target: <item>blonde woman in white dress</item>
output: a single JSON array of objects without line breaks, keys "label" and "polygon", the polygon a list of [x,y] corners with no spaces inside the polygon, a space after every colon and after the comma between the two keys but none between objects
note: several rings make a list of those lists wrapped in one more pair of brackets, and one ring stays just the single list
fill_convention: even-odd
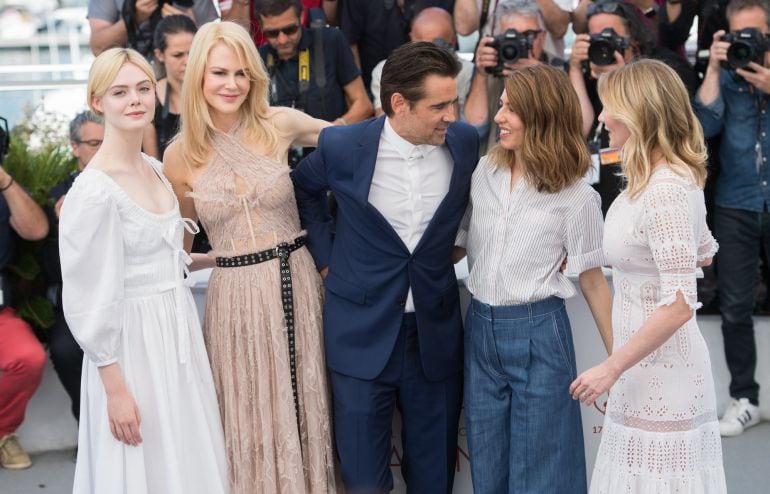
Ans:
[{"label": "blonde woman in white dress", "polygon": [[703,187],[706,176],[706,154],[701,127],[692,111],[687,93],[676,73],[661,61],[643,60],[612,71],[599,80],[599,93],[605,109],[599,117],[609,132],[611,146],[621,148],[623,168],[628,184],[612,205],[605,220],[604,241],[605,258],[613,267],[613,353],[607,360],[581,374],[569,388],[574,398],[589,404],[610,389],[601,442],[590,486],[590,493],[676,493],[721,494],[726,492],[714,386],[708,349],[698,327],[694,312],[702,305],[697,302],[696,267],[709,262],[718,247],[707,226]]},{"label": "blonde woman in white dress", "polygon": [[91,69],[87,91],[91,110],[105,118],[104,142],[86,169],[75,182],[62,207],[60,229],[64,313],[73,334],[85,352],[79,424],[79,446],[73,491],[77,494],[221,494],[226,492],[227,472],[223,438],[214,385],[192,296],[185,284],[188,259],[182,248],[183,229],[194,229],[194,224],[181,218],[176,197],[162,173],[160,162],[141,154],[142,131],[152,121],[155,104],[155,81],[151,67],[136,51],[114,47],[98,56]]}]

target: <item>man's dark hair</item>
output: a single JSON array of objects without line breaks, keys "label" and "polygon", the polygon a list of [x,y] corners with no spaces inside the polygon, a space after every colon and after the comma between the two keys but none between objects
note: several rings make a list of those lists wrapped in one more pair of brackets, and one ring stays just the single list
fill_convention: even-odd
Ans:
[{"label": "man's dark hair", "polygon": [[194,35],[197,31],[197,27],[190,17],[183,15],[171,15],[162,18],[156,27],[154,33],[154,47],[162,53],[167,47],[167,40],[168,36],[184,33],[189,33]]},{"label": "man's dark hair", "polygon": [[770,28],[770,2],[767,0],[731,0],[726,7],[726,16],[728,20],[736,13],[745,9],[757,7],[761,9],[765,14],[767,26]]},{"label": "man's dark hair", "polygon": [[631,47],[636,50],[635,57],[650,54],[655,46],[655,40],[652,34],[653,30],[647,19],[641,11],[633,5],[624,1],[612,0],[600,0],[593,4],[593,15],[589,15],[588,18],[600,13],[606,13],[620,17],[628,33],[631,43]]},{"label": "man's dark hair", "polygon": [[389,116],[393,116],[393,110],[391,104],[391,96],[396,93],[400,93],[410,104],[422,99],[425,95],[424,81],[428,75],[435,75],[455,78],[461,70],[461,66],[455,54],[444,48],[438,46],[431,42],[412,42],[403,45],[393,51],[387,59],[382,70],[380,96],[384,113]]},{"label": "man's dark hair", "polygon": [[254,4],[254,9],[257,19],[261,21],[260,16],[269,17],[277,16],[283,14],[288,8],[293,8],[297,16],[301,17],[303,6],[300,0],[256,0]]}]

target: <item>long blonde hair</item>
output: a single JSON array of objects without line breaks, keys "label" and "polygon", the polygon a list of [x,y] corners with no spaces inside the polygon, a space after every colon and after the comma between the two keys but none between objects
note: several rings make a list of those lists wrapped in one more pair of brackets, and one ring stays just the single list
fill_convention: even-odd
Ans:
[{"label": "long blonde hair", "polygon": [[131,64],[136,66],[146,74],[151,83],[155,86],[157,82],[152,67],[142,55],[133,49],[116,47],[106,50],[96,57],[90,69],[87,86],[87,104],[92,113],[98,116],[103,116],[102,112],[96,109],[93,104],[94,98],[101,98],[105,93],[117,76],[118,73],[123,66],[127,64]]},{"label": "long blonde hair", "polygon": [[565,72],[549,65],[536,65],[515,70],[505,81],[505,90],[510,108],[522,121],[524,128],[524,137],[519,153],[524,163],[516,163],[514,151],[504,148],[499,144],[490,151],[490,160],[498,166],[523,166],[522,175],[538,191],[551,193],[560,191],[585,175],[590,167],[590,156],[582,132],[582,122],[579,100]]},{"label": "long blonde hair", "polygon": [[210,110],[203,93],[203,84],[209,53],[218,44],[224,44],[235,52],[251,83],[248,95],[240,109],[241,126],[250,138],[259,141],[269,155],[274,153],[278,143],[279,132],[268,117],[269,105],[269,79],[261,59],[249,34],[243,27],[232,22],[206,23],[199,29],[193,40],[190,51],[181,92],[181,123],[178,138],[182,159],[194,168],[205,164],[211,150],[213,137],[217,131],[214,125]]},{"label": "long blonde hair", "polygon": [[705,184],[707,174],[706,165],[707,154],[702,128],[693,111],[687,91],[677,73],[663,62],[644,58],[600,76],[598,87],[598,92],[607,113],[628,128],[630,135],[621,150],[622,170],[627,179],[627,192],[631,198],[635,198],[649,182],[653,169],[653,153],[659,152],[674,172],[681,176],[689,176],[702,188]]}]

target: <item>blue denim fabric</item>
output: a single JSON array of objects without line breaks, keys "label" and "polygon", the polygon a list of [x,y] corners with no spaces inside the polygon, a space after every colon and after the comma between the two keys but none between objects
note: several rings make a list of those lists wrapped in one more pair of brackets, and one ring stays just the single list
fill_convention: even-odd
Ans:
[{"label": "blue denim fabric", "polygon": [[579,403],[571,398],[567,388],[576,376],[575,356],[570,327],[563,299],[552,297],[543,301],[517,306],[490,306],[474,299],[468,310],[465,329],[465,379],[464,383],[465,413],[474,494],[528,493],[539,494],[584,494],[587,490],[582,426]]},{"label": "blue denim fabric", "polygon": [[[721,164],[720,173],[717,179],[715,202],[717,206],[756,212],[763,212],[765,204],[770,204],[770,171],[767,160],[770,155],[770,107],[767,103],[770,97],[752,87],[741,78],[728,70],[722,70],[720,77],[720,96],[708,105],[704,105],[697,93],[694,103],[694,110],[703,127],[706,138],[717,135],[721,131],[723,135],[719,153]],[[763,159],[758,171],[755,144],[760,140]],[[766,105],[765,109],[760,109],[760,104]]]}]

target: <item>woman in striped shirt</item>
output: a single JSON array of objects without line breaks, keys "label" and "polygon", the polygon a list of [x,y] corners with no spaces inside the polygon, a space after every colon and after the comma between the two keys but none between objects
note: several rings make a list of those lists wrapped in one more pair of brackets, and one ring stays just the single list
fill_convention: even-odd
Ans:
[{"label": "woman in striped shirt", "polygon": [[473,296],[465,325],[465,411],[474,490],[477,494],[507,492],[586,492],[585,460],[579,404],[572,400],[567,388],[576,375],[575,354],[564,300],[577,292],[561,267],[567,255],[567,273],[576,274],[606,347],[611,349],[611,302],[608,286],[600,267],[605,263],[602,248],[603,225],[599,195],[582,179],[589,167],[590,157],[582,137],[580,105],[565,73],[553,67],[538,65],[517,70],[507,80],[495,121],[500,127],[500,143],[479,164],[473,176],[470,204],[457,239],[457,258],[467,249],[470,274],[466,285]]}]

